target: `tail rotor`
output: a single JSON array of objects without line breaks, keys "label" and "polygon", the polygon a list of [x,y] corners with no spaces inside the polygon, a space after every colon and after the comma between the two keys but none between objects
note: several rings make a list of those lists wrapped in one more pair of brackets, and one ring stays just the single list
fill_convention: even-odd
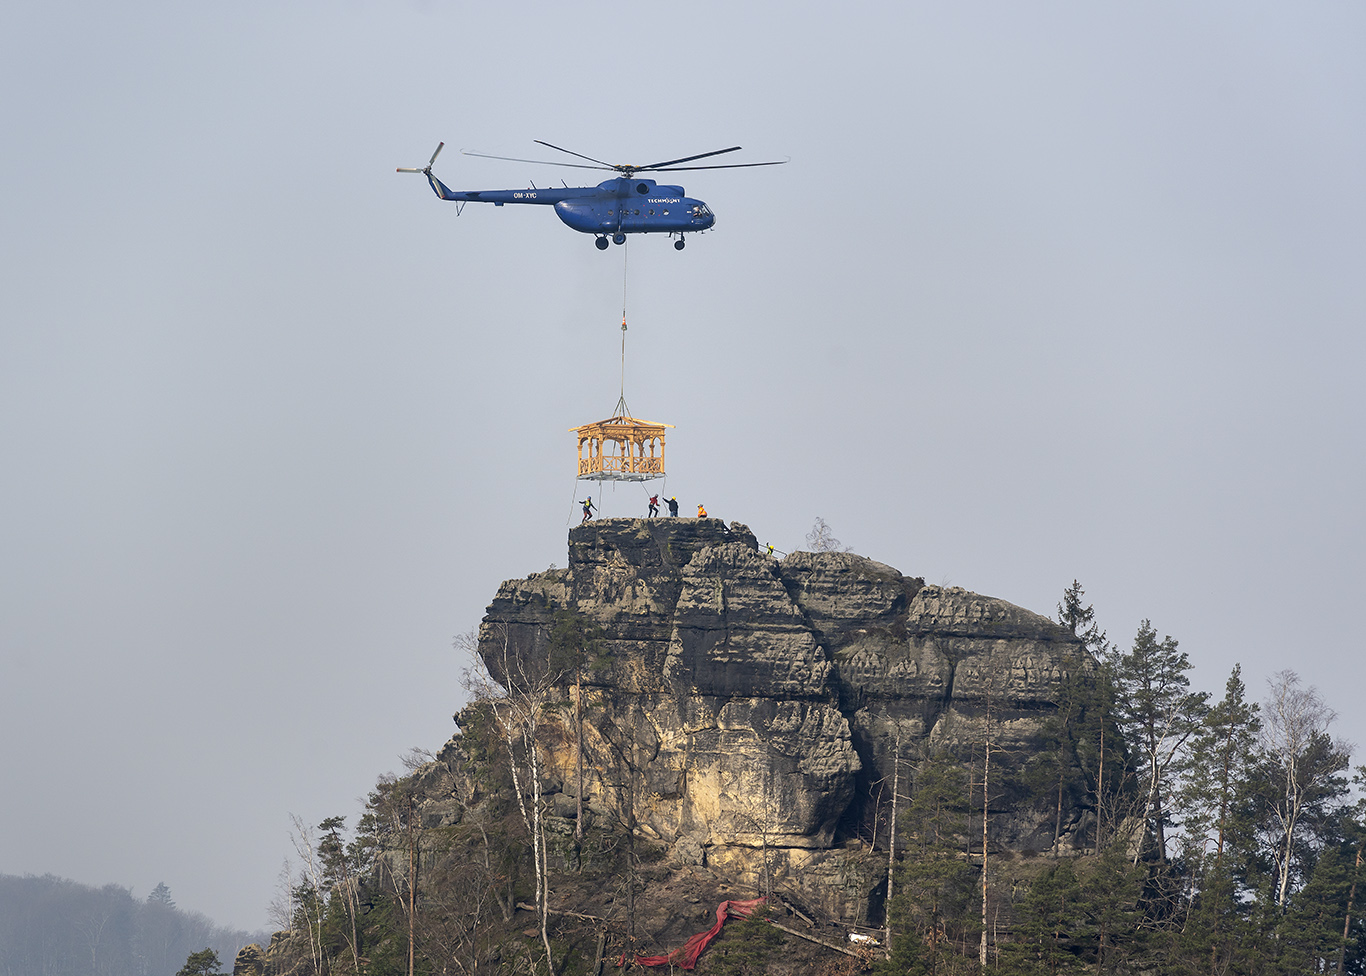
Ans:
[{"label": "tail rotor", "polygon": [[396,169],[396,172],[421,174],[430,178],[433,164],[444,146],[444,142],[439,142],[427,165],[422,168],[410,168],[400,167]]}]

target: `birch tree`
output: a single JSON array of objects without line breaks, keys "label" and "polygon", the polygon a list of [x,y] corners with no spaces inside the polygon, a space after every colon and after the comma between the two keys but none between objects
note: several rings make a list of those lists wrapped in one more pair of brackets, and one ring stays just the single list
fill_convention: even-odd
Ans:
[{"label": "birch tree", "polygon": [[1260,745],[1261,767],[1269,816],[1270,851],[1275,866],[1276,906],[1284,912],[1299,863],[1303,858],[1302,844],[1333,802],[1345,795],[1347,783],[1341,774],[1349,767],[1351,746],[1331,737],[1328,730],[1336,716],[1313,687],[1302,688],[1298,674],[1286,669],[1269,678],[1269,694],[1264,706]]},{"label": "birch tree", "polygon": [[307,935],[310,956],[316,972],[321,972],[323,961],[322,930],[325,902],[322,895],[323,883],[320,864],[315,855],[312,829],[306,825],[298,815],[291,814],[291,840],[302,865],[298,879],[293,888],[295,912],[293,923],[296,929],[301,924]]},{"label": "birch tree", "polygon": [[489,627],[482,642],[495,656],[502,680],[495,682],[482,657],[476,653],[474,667],[466,674],[465,687],[486,702],[491,710],[507,749],[518,808],[531,839],[540,934],[545,951],[547,971],[554,976],[553,952],[548,939],[548,876],[542,772],[536,735],[545,712],[562,697],[558,687],[566,673],[563,669],[533,661],[515,652],[507,627]]}]

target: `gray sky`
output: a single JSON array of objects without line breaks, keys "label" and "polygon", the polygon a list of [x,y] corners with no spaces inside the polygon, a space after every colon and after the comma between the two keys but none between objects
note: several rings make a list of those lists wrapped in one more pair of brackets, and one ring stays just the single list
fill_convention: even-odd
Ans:
[{"label": "gray sky", "polygon": [[[1144,616],[1192,655],[1198,684],[1217,690],[1238,660],[1255,695],[1271,672],[1291,666],[1341,711],[1340,733],[1366,744],[1354,697],[1366,673],[1357,621],[1366,588],[1362,374],[1366,273],[1366,9],[1356,3],[733,4],[119,3],[10,0],[0,18],[0,598],[0,873],[46,872],[146,891],[165,880],[181,906],[245,928],[262,925],[288,843],[289,817],[356,816],[364,792],[411,746],[440,747],[461,698],[452,636],[474,627],[500,581],[563,563],[574,494],[572,426],[609,416],[618,396],[623,248],[600,252],[543,208],[452,207],[394,167],[420,165],[446,140],[436,174],[459,190],[597,181],[593,173],[461,157],[459,149],[537,158],[539,138],[600,158],[639,163],[742,144],[746,161],[792,156],[786,167],[673,175],[718,213],[717,228],[677,253],[660,237],[630,243],[626,397],[635,414],[670,423],[668,491],[791,551],[821,515],[847,545],[902,570],[1052,613],[1065,585],[1080,578],[1111,636],[1128,643]],[[645,492],[633,485],[604,493],[603,514],[644,515]]]}]

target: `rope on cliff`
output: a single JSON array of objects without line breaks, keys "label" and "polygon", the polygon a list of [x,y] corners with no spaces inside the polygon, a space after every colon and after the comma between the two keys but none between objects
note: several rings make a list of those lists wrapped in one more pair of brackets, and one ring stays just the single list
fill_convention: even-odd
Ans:
[{"label": "rope on cliff", "polygon": [[[581,479],[576,477],[573,487],[573,493],[571,497],[571,502],[570,511],[565,524],[572,525],[575,511],[580,507],[581,503],[577,496],[578,494],[578,485]],[[601,512],[602,492],[602,482],[598,483],[599,491],[596,506],[597,510]],[[591,485],[588,494],[591,498],[592,492]]]},{"label": "rope on cliff", "polygon": [[578,506],[579,502],[577,498],[578,493],[577,488],[579,480],[576,478],[573,484],[570,511],[565,524],[567,526],[571,524],[574,516],[574,509]]}]

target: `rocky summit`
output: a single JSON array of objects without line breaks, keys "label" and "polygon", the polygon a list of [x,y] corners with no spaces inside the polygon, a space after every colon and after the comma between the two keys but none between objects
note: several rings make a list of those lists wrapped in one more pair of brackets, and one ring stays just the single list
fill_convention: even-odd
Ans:
[{"label": "rocky summit", "polygon": [[[1039,751],[1062,684],[1071,672],[1095,668],[1077,637],[1042,615],[956,587],[935,586],[852,552],[796,552],[778,560],[759,547],[748,527],[715,519],[620,519],[589,521],[569,533],[569,566],[502,583],[480,627],[478,651],[492,678],[515,688],[530,675],[548,676],[561,707],[547,709],[536,733],[550,811],[631,823],[675,865],[702,867],[738,888],[781,890],[810,910],[852,924],[870,924],[880,917],[894,781],[904,804],[919,764],[932,755],[950,755],[980,779],[990,749],[989,848],[1018,854],[1079,847],[1091,814],[1079,800],[1013,785]],[[424,810],[427,823],[454,822],[476,788],[458,735],[423,776],[445,782]],[[555,631],[573,620],[593,658],[567,669],[555,664]]]}]

